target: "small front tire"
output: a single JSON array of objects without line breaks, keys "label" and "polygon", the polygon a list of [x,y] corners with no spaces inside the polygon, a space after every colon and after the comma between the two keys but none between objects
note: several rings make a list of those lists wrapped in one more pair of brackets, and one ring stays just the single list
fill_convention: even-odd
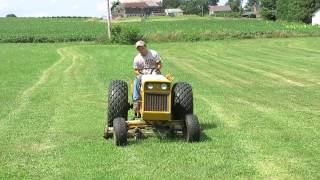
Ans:
[{"label": "small front tire", "polygon": [[115,118],[113,122],[113,134],[114,142],[116,146],[123,146],[127,145],[127,125],[124,118],[120,117],[116,118]]},{"label": "small front tire", "polygon": [[197,116],[192,114],[187,114],[185,118],[185,127],[184,134],[187,142],[199,142],[200,140],[200,132],[201,134],[198,118]]}]

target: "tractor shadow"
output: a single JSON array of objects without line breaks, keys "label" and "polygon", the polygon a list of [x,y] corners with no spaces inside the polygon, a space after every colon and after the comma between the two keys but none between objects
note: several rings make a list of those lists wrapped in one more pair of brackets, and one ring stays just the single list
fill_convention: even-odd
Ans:
[{"label": "tractor shadow", "polygon": [[214,123],[204,122],[206,123],[201,123],[200,126],[202,129],[202,130],[206,130],[218,128],[216,127],[218,126]]},{"label": "tractor shadow", "polygon": [[200,142],[207,141],[212,141],[212,138],[209,136],[207,136],[206,131],[208,130],[217,128],[217,125],[214,123],[204,122],[206,123],[201,123],[200,125],[201,129],[201,133]]}]

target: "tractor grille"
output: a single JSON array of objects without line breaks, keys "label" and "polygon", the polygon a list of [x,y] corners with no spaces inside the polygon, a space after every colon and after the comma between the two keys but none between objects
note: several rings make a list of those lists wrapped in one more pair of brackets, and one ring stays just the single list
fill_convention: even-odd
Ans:
[{"label": "tractor grille", "polygon": [[151,94],[147,93],[145,94],[144,103],[144,110],[147,111],[168,111],[168,95],[166,94]]}]

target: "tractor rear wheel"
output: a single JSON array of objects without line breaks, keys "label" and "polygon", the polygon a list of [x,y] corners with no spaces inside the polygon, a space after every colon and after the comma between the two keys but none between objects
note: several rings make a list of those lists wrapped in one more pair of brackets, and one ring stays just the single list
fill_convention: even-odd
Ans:
[{"label": "tractor rear wheel", "polygon": [[184,134],[187,142],[196,142],[200,141],[200,127],[199,122],[197,116],[192,114],[187,114],[185,118],[185,123]]},{"label": "tractor rear wheel", "polygon": [[113,134],[114,142],[116,146],[125,146],[127,143],[127,125],[124,118],[120,117],[119,118],[115,118],[113,124]]},{"label": "tractor rear wheel", "polygon": [[113,126],[113,122],[115,118],[121,117],[127,120],[129,107],[128,100],[128,86],[126,82],[121,80],[114,80],[109,83],[108,97],[108,112],[107,127],[111,127]]},{"label": "tractor rear wheel", "polygon": [[191,85],[185,82],[179,82],[175,84],[174,85],[172,91],[172,108],[173,118],[176,120],[183,120],[187,114],[192,114],[193,112],[193,96],[192,89]]}]

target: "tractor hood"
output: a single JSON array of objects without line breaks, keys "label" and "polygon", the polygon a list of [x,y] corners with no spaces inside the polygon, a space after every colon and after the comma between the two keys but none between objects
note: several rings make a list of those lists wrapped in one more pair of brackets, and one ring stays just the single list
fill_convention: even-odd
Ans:
[{"label": "tractor hood", "polygon": [[143,85],[145,81],[146,82],[164,82],[168,83],[172,82],[168,80],[165,76],[161,75],[143,75],[141,79]]}]

